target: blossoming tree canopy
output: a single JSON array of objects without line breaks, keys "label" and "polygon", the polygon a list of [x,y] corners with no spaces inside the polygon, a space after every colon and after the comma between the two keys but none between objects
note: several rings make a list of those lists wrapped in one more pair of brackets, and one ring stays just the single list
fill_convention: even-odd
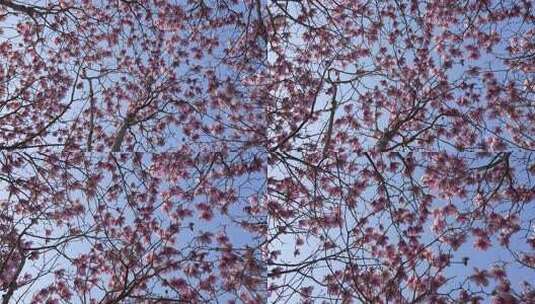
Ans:
[{"label": "blossoming tree canopy", "polygon": [[[367,153],[355,156],[339,155],[340,160],[324,166],[310,176],[303,168],[289,164],[299,177],[299,183],[282,176],[272,178],[269,205],[271,234],[278,235],[283,244],[275,242],[271,247],[269,274],[273,299],[303,298],[306,302],[324,298],[348,301],[412,303],[418,302],[462,302],[479,298],[487,300],[497,293],[528,303],[533,300],[534,293],[532,288],[534,242],[533,227],[533,185],[525,166],[533,155],[517,153],[483,154],[475,156],[470,154],[426,153],[408,154],[396,153]],[[329,169],[339,172],[335,179]]]},{"label": "blossoming tree canopy", "polygon": [[0,52],[2,63],[0,70],[2,105],[0,150],[39,148],[95,151],[141,151],[154,152],[172,148],[184,142],[197,142],[217,138],[227,141],[257,141],[262,132],[258,123],[261,119],[258,101],[248,99],[248,79],[257,68],[253,63],[265,54],[259,35],[260,31],[255,1],[232,1],[225,3],[218,1],[1,1],[0,6]]},{"label": "blossoming tree canopy", "polygon": [[510,149],[533,149],[533,115],[530,103],[533,99],[533,55],[534,49],[533,6],[531,1],[398,1],[381,3],[373,1],[301,1],[297,3],[275,1],[269,6],[271,18],[266,21],[271,30],[272,70],[265,75],[272,79],[274,119],[282,130],[272,144],[281,151],[292,151],[292,142],[301,147],[306,142],[320,142],[325,150],[361,151],[374,148],[380,151],[396,151],[404,148],[431,151],[454,150],[472,151],[476,150],[495,151]]},{"label": "blossoming tree canopy", "polygon": [[0,255],[0,299],[5,303],[207,303],[215,302],[263,303],[265,298],[264,271],[259,249],[266,221],[258,202],[263,194],[265,165],[260,143],[265,141],[264,114],[250,87],[259,62],[265,55],[265,42],[262,38],[259,1],[0,1]]},{"label": "blossoming tree canopy", "polygon": [[[144,153],[102,154],[92,155],[77,153],[48,156],[12,152],[3,158],[2,179],[14,181],[2,189],[1,214],[2,240],[0,244],[1,262],[0,288],[3,304],[18,301],[26,303],[170,303],[176,302],[201,303],[223,301],[240,301],[244,303],[262,303],[264,295],[264,268],[259,255],[260,232],[263,228],[261,213],[250,209],[259,193],[252,191],[252,176],[225,177],[226,168],[218,165],[215,160],[185,159],[175,154],[150,154]],[[199,172],[191,172],[183,163],[191,163],[198,167]]]},{"label": "blossoming tree canopy", "polygon": [[3,303],[442,303],[535,303],[534,159],[535,139],[535,9],[533,1],[523,0],[391,0],[303,0],[299,1],[223,0],[0,0],[0,296]]},{"label": "blossoming tree canopy", "polygon": [[270,67],[261,74],[267,84],[263,94],[269,96],[270,132],[267,209],[269,214],[269,266],[270,298],[272,302],[333,303],[476,303],[530,303],[535,301],[533,282],[535,249],[533,220],[534,208],[534,135],[535,9],[531,1],[273,1],[268,5],[265,24],[269,31]]}]

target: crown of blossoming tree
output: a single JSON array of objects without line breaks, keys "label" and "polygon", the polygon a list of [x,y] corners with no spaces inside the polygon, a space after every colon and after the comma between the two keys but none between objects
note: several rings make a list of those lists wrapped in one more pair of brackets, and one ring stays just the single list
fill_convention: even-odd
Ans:
[{"label": "crown of blossoming tree", "polygon": [[221,302],[265,303],[265,269],[259,249],[265,232],[265,215],[259,204],[264,189],[265,157],[261,150],[265,137],[264,112],[250,85],[265,53],[265,41],[260,38],[259,3],[252,1],[18,1],[0,1],[0,262],[0,298],[3,303],[213,303]]},{"label": "crown of blossoming tree", "polygon": [[270,302],[277,303],[530,303],[535,301],[533,278],[535,267],[534,201],[535,95],[535,9],[532,1],[306,1],[272,1],[267,5],[264,21],[269,34],[270,67],[260,72],[268,110],[269,157],[267,199],[269,252],[267,256]]},{"label": "crown of blossoming tree", "polygon": [[0,0],[0,297],[2,304],[15,303],[346,303],[535,303],[535,187],[535,4],[526,0],[465,1],[269,0],[69,0],[53,1]]}]

